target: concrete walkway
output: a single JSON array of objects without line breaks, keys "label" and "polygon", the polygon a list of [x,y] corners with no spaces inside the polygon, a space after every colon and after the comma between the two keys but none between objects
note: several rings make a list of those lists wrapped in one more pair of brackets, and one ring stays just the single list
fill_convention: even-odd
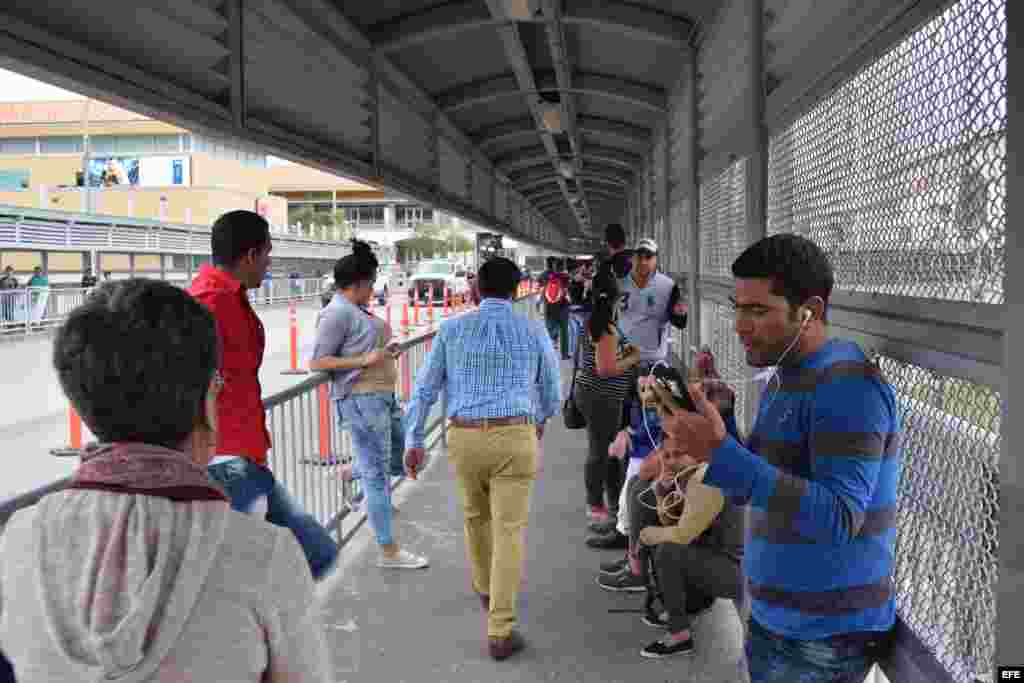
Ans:
[{"label": "concrete walkway", "polygon": [[[405,483],[398,490],[398,536],[412,550],[428,555],[433,565],[422,572],[383,572],[375,567],[377,552],[367,527],[360,530],[343,552],[346,556],[338,574],[322,587],[326,591],[323,612],[338,683],[391,682],[397,683],[516,682],[658,683],[688,681],[731,683],[740,679],[736,665],[741,653],[741,626],[731,601],[722,600],[694,623],[696,655],[651,661],[640,657],[639,650],[662,633],[642,623],[639,612],[643,604],[643,594],[609,594],[594,583],[600,561],[616,557],[619,551],[593,551],[584,545],[586,533],[583,480],[585,433],[566,431],[559,417],[546,436],[542,469],[535,489],[527,540],[527,560],[520,606],[521,629],[529,644],[526,652],[498,664],[485,655],[485,617],[471,586],[462,533],[462,514],[445,454],[439,454],[419,482]],[[636,609],[637,613],[609,613],[621,609]]]}]

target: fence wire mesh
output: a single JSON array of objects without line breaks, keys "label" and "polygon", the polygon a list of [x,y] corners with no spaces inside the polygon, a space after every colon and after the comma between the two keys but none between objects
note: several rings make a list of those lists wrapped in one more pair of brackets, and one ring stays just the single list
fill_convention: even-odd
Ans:
[{"label": "fence wire mesh", "polygon": [[717,368],[722,378],[732,386],[736,393],[736,423],[744,433],[748,432],[751,425],[748,423],[747,400],[751,385],[745,380],[749,369],[744,350],[735,331],[735,314],[732,307],[706,298],[701,300],[701,341],[703,346],[709,346],[714,354]]},{"label": "fence wire mesh", "polygon": [[735,162],[716,176],[700,183],[700,275],[706,277],[731,277],[731,265],[743,248],[747,246],[746,213],[746,158]]},{"label": "fence wire mesh", "polygon": [[960,0],[927,23],[770,140],[768,233],[797,232],[815,241],[831,255],[840,289],[984,303],[1003,302],[1004,243],[1006,223],[1006,0]]},{"label": "fence wire mesh", "polygon": [[676,273],[688,273],[690,265],[689,254],[691,215],[693,205],[689,198],[681,197],[671,205],[669,219],[664,240],[659,243],[659,249],[664,250],[667,257],[667,265],[662,268],[667,272]]},{"label": "fence wire mesh", "polygon": [[898,613],[957,681],[973,683],[976,674],[987,672],[994,655],[999,503],[998,460],[1000,448],[1000,395],[992,389],[883,356],[877,358],[884,374],[898,394],[903,430],[903,471],[900,484],[894,579]]}]

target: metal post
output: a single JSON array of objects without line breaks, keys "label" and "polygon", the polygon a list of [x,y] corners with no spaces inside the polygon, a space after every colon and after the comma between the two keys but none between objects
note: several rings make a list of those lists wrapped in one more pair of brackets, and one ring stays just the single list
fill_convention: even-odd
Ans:
[{"label": "metal post", "polygon": [[240,131],[246,127],[247,111],[245,78],[244,31],[244,9],[242,5],[242,0],[228,0],[224,5],[224,12],[227,23],[227,37],[229,56],[230,106],[234,127]]},{"label": "metal post", "polygon": [[91,143],[89,133],[89,122],[90,106],[91,100],[86,98],[83,105],[82,124],[83,154],[82,162],[83,176],[83,190],[85,194],[85,213],[92,213],[92,207],[89,174],[89,166],[91,158]]},{"label": "metal post", "polygon": [[[1004,282],[1005,309],[1004,316],[1004,343],[1001,432],[999,531],[999,562],[996,611],[997,617],[995,658],[991,670],[994,676],[998,664],[1020,665],[1020,635],[1024,630],[1024,593],[1019,589],[1024,583],[1024,535],[1021,523],[1024,511],[1020,504],[1024,498],[1024,472],[1018,462],[1024,441],[1024,420],[1011,410],[1011,395],[1024,386],[1024,364],[1015,353],[1024,339],[1024,305],[1021,300],[1024,276],[1024,246],[1019,218],[1024,190],[1024,169],[1019,152],[1024,152],[1024,43],[1011,38],[1007,40],[1008,60],[1008,79],[1006,167],[1006,220]],[[1007,36],[1019,35],[1024,29],[1024,6],[1019,2],[1007,2]]]},{"label": "metal post", "polygon": [[[747,164],[746,182],[747,232],[748,244],[753,244],[766,236],[767,209],[768,140],[764,123],[765,101],[764,74],[764,0],[749,0],[748,18],[750,22],[751,50],[751,59],[748,73],[751,105],[749,124],[753,133],[753,141]],[[757,390],[746,391],[746,414],[748,424],[740,427],[745,430],[750,428],[757,413],[760,395]]]},{"label": "metal post", "polygon": [[375,62],[370,69],[370,77],[368,86],[372,110],[371,131],[371,143],[372,151],[373,171],[376,178],[380,179],[382,171],[381,166],[380,131],[380,82]]},{"label": "metal post", "polygon": [[[688,286],[689,308],[688,324],[690,345],[700,348],[702,342],[701,337],[700,262],[700,162],[701,158],[698,115],[698,74],[697,49],[693,48],[690,53],[689,85],[690,89],[689,112],[690,143],[689,148],[691,166],[688,180],[690,209],[689,216],[689,271]],[[686,349],[682,349],[685,359]]]},{"label": "metal post", "polygon": [[764,0],[749,0],[749,8],[750,34],[752,39],[749,78],[750,98],[751,102],[750,123],[753,133],[753,142],[749,157],[747,172],[747,214],[748,236],[751,244],[766,236],[767,202],[768,149],[768,140],[764,124],[765,102],[764,73]]}]

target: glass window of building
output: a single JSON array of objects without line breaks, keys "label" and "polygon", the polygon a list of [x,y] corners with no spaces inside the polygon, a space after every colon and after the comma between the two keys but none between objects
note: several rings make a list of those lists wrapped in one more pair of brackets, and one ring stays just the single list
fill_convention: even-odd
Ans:
[{"label": "glass window of building", "polygon": [[36,152],[36,138],[0,138],[0,154],[11,155],[34,155]]},{"label": "glass window of building", "polygon": [[41,154],[81,154],[83,150],[83,140],[81,136],[49,136],[39,138]]}]

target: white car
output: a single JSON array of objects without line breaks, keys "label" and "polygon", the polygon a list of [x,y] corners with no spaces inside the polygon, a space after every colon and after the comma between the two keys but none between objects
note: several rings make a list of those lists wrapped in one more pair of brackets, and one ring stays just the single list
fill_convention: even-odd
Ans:
[{"label": "white car", "polygon": [[432,260],[420,263],[415,272],[409,280],[408,291],[410,301],[417,300],[424,302],[430,297],[431,286],[433,288],[433,304],[443,304],[445,287],[451,295],[469,294],[469,287],[466,271],[463,266],[447,260]]},{"label": "white car", "polygon": [[[402,291],[405,285],[405,274],[396,266],[385,266],[380,266],[374,285],[373,293],[380,305],[384,305],[390,293],[396,291]],[[322,291],[334,290],[334,274],[324,275],[322,282]]]}]

